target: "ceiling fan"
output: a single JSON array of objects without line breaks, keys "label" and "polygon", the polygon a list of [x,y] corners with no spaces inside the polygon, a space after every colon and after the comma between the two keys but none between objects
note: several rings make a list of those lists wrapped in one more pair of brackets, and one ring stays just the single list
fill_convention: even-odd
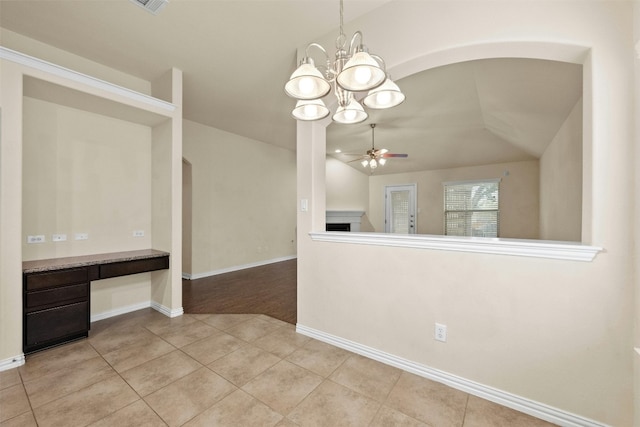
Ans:
[{"label": "ceiling fan", "polygon": [[370,124],[372,131],[372,145],[371,149],[367,150],[366,154],[362,155],[358,154],[349,154],[352,155],[357,155],[361,157],[351,161],[347,163],[358,161],[360,161],[363,167],[369,166],[372,170],[377,168],[378,165],[383,166],[386,162],[386,158],[404,158],[408,157],[408,154],[389,153],[387,149],[376,149],[374,142],[374,136],[376,124]]}]

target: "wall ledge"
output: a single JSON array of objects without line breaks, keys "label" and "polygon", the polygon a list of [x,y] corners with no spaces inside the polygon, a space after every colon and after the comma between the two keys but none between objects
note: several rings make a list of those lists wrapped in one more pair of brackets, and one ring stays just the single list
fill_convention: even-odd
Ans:
[{"label": "wall ledge", "polygon": [[309,235],[313,241],[399,247],[419,249],[427,249],[478,253],[517,256],[591,262],[599,252],[603,251],[602,248],[574,242],[494,238],[464,237],[425,235],[405,235],[378,233],[321,232],[310,232]]},{"label": "wall ledge", "polygon": [[558,425],[570,427],[604,427],[605,425],[593,420],[535,401],[497,389],[418,363],[349,340],[307,327],[298,323],[296,327],[296,332],[377,361],[432,380],[479,397]]},{"label": "wall ledge", "polygon": [[176,106],[169,102],[120,86],[111,83],[61,66],[0,46],[0,59],[6,60],[60,77],[120,96],[133,101],[139,102],[147,106],[166,111],[168,113],[172,113],[176,110]]}]

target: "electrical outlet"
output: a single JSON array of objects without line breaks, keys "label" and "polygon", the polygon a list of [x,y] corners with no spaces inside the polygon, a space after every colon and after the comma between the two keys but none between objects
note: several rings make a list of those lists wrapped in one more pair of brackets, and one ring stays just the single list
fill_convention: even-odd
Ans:
[{"label": "electrical outlet", "polygon": [[66,241],[67,239],[67,238],[66,234],[53,234],[52,236],[52,240],[53,242],[57,242]]},{"label": "electrical outlet", "polygon": [[88,240],[89,236],[88,237],[88,233],[76,233],[75,236],[75,240]]},{"label": "electrical outlet", "polygon": [[31,236],[27,236],[27,243],[42,243],[46,241],[45,235],[29,235]]},{"label": "electrical outlet", "polygon": [[446,342],[447,336],[447,326],[442,324],[436,323],[435,324],[435,329],[434,336],[435,340],[443,342]]},{"label": "electrical outlet", "polygon": [[144,237],[144,234],[145,236],[144,230],[134,230],[133,233],[133,237]]}]

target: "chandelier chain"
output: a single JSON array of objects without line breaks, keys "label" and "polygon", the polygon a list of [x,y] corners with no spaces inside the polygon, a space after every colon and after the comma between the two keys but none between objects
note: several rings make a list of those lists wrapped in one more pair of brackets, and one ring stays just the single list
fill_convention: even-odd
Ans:
[{"label": "chandelier chain", "polygon": [[343,0],[340,0],[339,5],[340,25],[339,32],[340,30],[339,35],[336,40],[336,49],[341,50],[345,48],[346,42],[346,37],[344,33],[343,24]]}]

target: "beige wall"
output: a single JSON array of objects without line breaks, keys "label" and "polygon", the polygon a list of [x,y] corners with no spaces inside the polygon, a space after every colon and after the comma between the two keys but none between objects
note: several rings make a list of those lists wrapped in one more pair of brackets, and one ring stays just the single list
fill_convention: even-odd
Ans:
[{"label": "beige wall", "polygon": [[[633,425],[633,272],[630,193],[636,195],[632,184],[633,130],[632,2],[580,2],[499,1],[493,2],[390,2],[346,27],[345,32],[363,30],[370,50],[382,55],[396,80],[427,68],[481,57],[516,56],[572,61],[585,64],[584,118],[585,180],[586,243],[604,248],[591,262],[354,244],[312,241],[309,231],[322,231],[321,215],[324,209],[324,169],[317,166],[324,161],[325,130],[322,124],[298,123],[298,198],[310,198],[311,212],[298,212],[298,321],[299,325],[477,383],[584,418],[616,426]],[[435,321],[448,325],[448,342],[435,342],[432,333]],[[336,34],[315,41],[331,47]],[[353,265],[377,265],[376,269],[354,269]],[[402,21],[401,26],[383,24]]]},{"label": "beige wall", "polygon": [[540,164],[540,238],[550,240],[581,241],[582,221],[582,184],[583,180],[582,153],[582,115],[583,103],[581,99],[576,105],[568,118],[541,157]]},{"label": "beige wall", "polygon": [[[23,183],[22,248],[23,260],[30,260],[151,248],[151,129],[146,126],[115,119],[32,98],[24,97],[23,112]],[[92,288],[91,315],[95,316],[128,306],[150,303],[150,279],[147,273],[130,278],[96,282]],[[46,243],[27,244],[27,235],[45,235]],[[61,242],[52,242],[52,234],[66,234],[68,240]],[[75,233],[88,233],[89,240],[74,240]],[[145,237],[133,237],[133,230],[144,230]]]},{"label": "beige wall", "polygon": [[443,182],[488,179],[500,179],[500,220],[499,237],[534,239],[538,238],[538,161],[526,161],[489,165],[388,175],[374,175],[369,178],[370,208],[370,217],[376,231],[384,233],[384,187],[390,185],[417,183],[417,234],[443,235],[444,231],[444,199]]},{"label": "beige wall", "polygon": [[[147,248],[151,246],[151,130],[148,126],[123,121],[31,98],[24,98],[23,177],[23,237],[22,241],[23,259],[28,260]],[[41,244],[26,244],[27,235],[45,234],[47,241]],[[67,234],[67,242],[52,242],[51,234]],[[89,240],[74,240],[74,233],[88,233]],[[133,230],[144,230],[145,237],[133,237]]]},{"label": "beige wall", "polygon": [[295,153],[263,143],[189,121],[184,121],[184,156],[192,165],[192,274],[204,275],[222,270],[295,256],[295,193],[296,189],[295,166]]},{"label": "beige wall", "polygon": [[327,155],[326,162],[326,210],[364,211],[367,212],[369,207],[369,176],[360,172],[338,160]]}]

